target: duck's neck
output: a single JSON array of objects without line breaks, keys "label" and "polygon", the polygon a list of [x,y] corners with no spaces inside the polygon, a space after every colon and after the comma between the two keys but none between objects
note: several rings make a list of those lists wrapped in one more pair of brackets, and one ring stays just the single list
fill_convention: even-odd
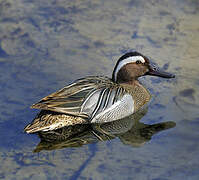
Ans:
[{"label": "duck's neck", "polygon": [[137,78],[132,78],[134,79],[130,78],[132,79],[119,79],[115,82],[119,84],[133,85],[139,84],[139,82]]}]

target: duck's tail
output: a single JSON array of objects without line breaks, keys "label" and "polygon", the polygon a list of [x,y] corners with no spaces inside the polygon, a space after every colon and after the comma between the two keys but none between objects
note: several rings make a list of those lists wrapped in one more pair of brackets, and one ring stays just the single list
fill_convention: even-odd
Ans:
[{"label": "duck's tail", "polygon": [[32,122],[25,127],[24,130],[27,133],[35,133],[41,131],[47,131],[54,130],[67,126],[78,124],[84,124],[89,122],[85,119],[81,117],[73,116],[65,114],[48,111],[41,111],[35,118]]}]

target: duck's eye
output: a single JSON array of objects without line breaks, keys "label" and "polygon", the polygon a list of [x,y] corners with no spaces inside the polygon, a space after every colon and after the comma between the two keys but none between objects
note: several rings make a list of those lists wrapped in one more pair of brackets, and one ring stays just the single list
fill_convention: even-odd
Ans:
[{"label": "duck's eye", "polygon": [[142,63],[139,59],[138,61],[137,59],[136,64],[141,64]]}]

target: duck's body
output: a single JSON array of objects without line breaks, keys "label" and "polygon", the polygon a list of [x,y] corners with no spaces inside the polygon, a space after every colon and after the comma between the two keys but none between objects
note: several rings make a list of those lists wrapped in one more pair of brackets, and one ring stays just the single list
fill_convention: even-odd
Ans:
[{"label": "duck's body", "polygon": [[[92,76],[80,79],[58,91],[44,98],[40,101],[32,106],[32,108],[41,109],[41,113],[34,119],[32,123],[25,127],[25,131],[28,133],[32,133],[40,131],[45,131],[52,130],[71,125],[87,123],[102,123],[121,119],[134,113],[147,103],[150,99],[150,94],[144,86],[140,84],[137,78],[142,75],[149,73],[149,62],[147,58],[139,53],[135,52],[131,52],[126,54],[119,59],[114,70],[112,79],[101,76]],[[158,75],[164,77],[171,78],[171,74]],[[155,72],[153,68],[151,71]]]}]

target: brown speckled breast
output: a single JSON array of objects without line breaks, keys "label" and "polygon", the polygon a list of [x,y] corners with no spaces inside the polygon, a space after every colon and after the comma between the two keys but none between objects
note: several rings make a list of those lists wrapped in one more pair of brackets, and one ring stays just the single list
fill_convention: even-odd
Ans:
[{"label": "brown speckled breast", "polygon": [[125,89],[126,89],[128,93],[132,95],[134,102],[135,107],[134,108],[134,112],[135,112],[145,105],[146,103],[150,101],[151,97],[151,96],[148,90],[142,85],[138,83],[136,83],[132,85],[123,85]]}]

